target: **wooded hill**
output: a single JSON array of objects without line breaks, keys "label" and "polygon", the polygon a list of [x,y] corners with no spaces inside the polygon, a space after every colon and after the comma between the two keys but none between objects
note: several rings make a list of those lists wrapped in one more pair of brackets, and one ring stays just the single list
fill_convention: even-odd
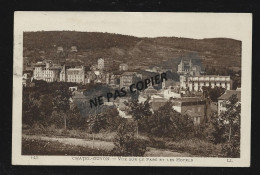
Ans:
[{"label": "wooded hill", "polygon": [[[54,59],[58,56],[56,52],[58,46],[63,47],[65,55],[62,57],[68,61],[72,60],[91,64],[96,63],[96,61],[99,57],[108,58],[114,61],[114,64],[127,63],[131,66],[143,66],[164,65],[166,68],[174,66],[176,69],[181,57],[187,60],[191,59],[198,60],[204,65],[241,67],[241,41],[226,38],[195,39],[172,37],[142,38],[131,36],[109,33],[87,32],[63,31],[43,31],[39,32],[24,32],[24,57],[27,57],[31,61],[44,57],[50,59]],[[76,46],[78,50],[77,54],[71,54],[69,51],[72,46]]]}]

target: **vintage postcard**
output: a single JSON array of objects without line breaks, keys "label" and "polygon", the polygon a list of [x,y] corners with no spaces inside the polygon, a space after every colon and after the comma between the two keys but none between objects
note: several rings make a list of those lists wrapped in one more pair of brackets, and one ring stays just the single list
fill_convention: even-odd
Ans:
[{"label": "vintage postcard", "polygon": [[39,165],[112,166],[192,166],[215,167],[250,167],[251,103],[252,23],[252,14],[246,13],[156,13],[98,12],[28,12],[14,12],[13,105],[12,165]]}]

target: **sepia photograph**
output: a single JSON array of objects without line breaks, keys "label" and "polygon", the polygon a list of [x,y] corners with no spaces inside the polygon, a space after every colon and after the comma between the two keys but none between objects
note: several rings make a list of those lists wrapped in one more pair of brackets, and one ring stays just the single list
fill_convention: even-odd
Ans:
[{"label": "sepia photograph", "polygon": [[251,76],[251,51],[252,19],[250,14],[179,13],[164,13],[62,12],[15,12],[14,47],[13,126],[13,163],[32,165],[66,165],[169,166],[250,166]]}]

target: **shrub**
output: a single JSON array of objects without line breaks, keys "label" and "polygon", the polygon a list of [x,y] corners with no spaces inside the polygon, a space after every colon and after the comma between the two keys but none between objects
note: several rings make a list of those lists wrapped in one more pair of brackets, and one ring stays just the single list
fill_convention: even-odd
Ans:
[{"label": "shrub", "polygon": [[114,155],[121,156],[142,156],[144,155],[146,151],[147,141],[140,139],[136,138],[134,135],[135,131],[135,127],[134,123],[123,122],[119,127],[117,133],[117,134],[114,140],[115,147],[112,151]]}]

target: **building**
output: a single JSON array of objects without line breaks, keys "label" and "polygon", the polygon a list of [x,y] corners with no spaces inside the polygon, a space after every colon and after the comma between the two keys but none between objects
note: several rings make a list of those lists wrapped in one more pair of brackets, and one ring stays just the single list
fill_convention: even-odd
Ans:
[{"label": "building", "polygon": [[147,97],[151,97],[151,96],[159,94],[157,93],[159,92],[155,89],[154,88],[153,86],[149,86],[148,88],[143,91],[143,95]]},{"label": "building", "polygon": [[33,78],[36,80],[43,80],[47,82],[50,82],[59,81],[59,74],[62,68],[60,65],[56,64],[52,64],[52,61],[50,60],[43,60],[45,61],[35,63],[35,67],[33,73]]},{"label": "building", "polygon": [[172,87],[170,87],[166,89],[163,89],[163,93],[164,99],[165,97],[168,101],[170,98],[181,98],[182,96],[182,95],[179,91],[179,89]]},{"label": "building", "polygon": [[128,69],[128,65],[124,63],[123,63],[119,65],[119,70],[122,71],[127,71]]},{"label": "building", "polygon": [[64,48],[60,46],[58,47],[57,48],[57,53],[61,53],[65,50],[62,49]]},{"label": "building", "polygon": [[178,69],[177,73],[181,75],[185,75],[187,74],[192,75],[196,75],[196,76],[200,75],[201,69],[201,67],[197,65],[193,65],[192,60],[191,62],[191,58],[189,62],[189,63],[184,62],[182,58],[181,61],[179,65],[178,64]]},{"label": "building", "polygon": [[180,75],[180,87],[181,89],[185,89],[191,91],[202,91],[202,87],[205,86],[209,86],[213,88],[217,86],[217,87],[221,87],[226,89],[227,90],[233,89],[232,88],[232,81],[230,77],[231,76],[227,76],[209,75],[191,76],[186,75],[182,75],[181,77]]},{"label": "building", "polygon": [[229,100],[232,95],[236,95],[238,99],[239,102],[241,102],[241,91],[237,90],[226,90],[224,94],[221,95],[218,99],[218,114],[219,116],[222,112],[226,111],[226,109],[225,105],[228,100]]},{"label": "building", "polygon": [[175,82],[175,81],[171,79],[167,79],[167,81],[163,80],[162,85],[162,89],[166,89],[173,86],[178,86],[179,84],[179,82]]},{"label": "building", "polygon": [[72,68],[66,68],[66,66],[63,66],[63,67],[60,73],[60,81],[67,82],[72,82],[81,84],[85,84],[85,67],[83,66]]},{"label": "building", "polygon": [[145,69],[146,71],[151,72],[159,73],[163,71],[162,70],[160,67],[156,66],[150,66],[149,68]]},{"label": "building", "polygon": [[98,61],[98,68],[99,70],[103,70],[105,67],[104,63],[104,59],[103,58],[99,58]]},{"label": "building", "polygon": [[153,97],[150,101],[151,101],[151,105],[152,111],[154,111],[158,110],[158,109],[166,104],[168,100],[163,97],[159,96],[158,97],[157,95]]},{"label": "building", "polygon": [[31,83],[32,73],[28,71],[27,71],[23,73],[22,83],[24,87],[26,87]]},{"label": "building", "polygon": [[135,72],[124,72],[120,77],[120,88],[124,87],[129,88],[130,85],[136,82],[137,78],[137,73]]},{"label": "building", "polygon": [[75,46],[71,46],[71,50],[69,51],[73,52],[77,52],[77,47]]},{"label": "building", "polygon": [[173,100],[173,109],[183,115],[188,115],[193,118],[194,122],[194,124],[199,124],[203,122],[206,119],[207,115],[207,109],[206,100],[202,99],[203,98],[192,97],[189,97],[185,98],[178,98]]}]

